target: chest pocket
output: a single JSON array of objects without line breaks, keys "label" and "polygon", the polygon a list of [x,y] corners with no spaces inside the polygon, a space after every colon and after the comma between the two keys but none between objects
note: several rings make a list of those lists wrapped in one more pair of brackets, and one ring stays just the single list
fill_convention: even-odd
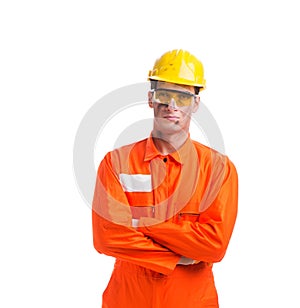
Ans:
[{"label": "chest pocket", "polygon": [[176,222],[179,223],[183,221],[186,221],[195,222],[199,221],[200,213],[194,212],[179,212],[176,216]]},{"label": "chest pocket", "polygon": [[120,174],[119,175],[119,179],[125,192],[151,192],[152,190],[151,175],[149,174],[128,174],[122,173]]},{"label": "chest pocket", "polygon": [[[153,196],[152,185],[151,174],[132,174],[120,173],[119,178],[120,182],[128,200],[128,202],[132,208],[133,212],[133,216],[145,216],[141,214],[135,214],[137,213],[147,213],[146,217],[151,217],[153,210]],[[134,209],[136,206],[136,212]]]}]

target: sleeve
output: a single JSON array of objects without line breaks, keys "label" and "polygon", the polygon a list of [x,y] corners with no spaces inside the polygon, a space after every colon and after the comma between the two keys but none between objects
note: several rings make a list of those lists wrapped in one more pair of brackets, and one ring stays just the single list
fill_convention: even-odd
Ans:
[{"label": "sleeve", "polygon": [[170,274],[174,269],[180,257],[180,256],[169,249],[147,237],[141,232],[130,226],[132,217],[128,201],[117,176],[112,167],[110,156],[108,153],[101,163],[98,169],[93,202],[92,215],[93,237],[94,246],[97,251],[150,269],[165,274]]},{"label": "sleeve", "polygon": [[227,160],[225,175],[220,189],[216,197],[212,203],[204,212],[200,214],[200,218],[197,222],[183,221],[178,224],[169,221],[155,225],[147,226],[140,226],[138,229],[155,241],[175,252],[181,255],[195,260],[207,262],[219,262],[224,256],[232,234],[237,215],[238,197],[238,179],[236,170],[231,161]]}]

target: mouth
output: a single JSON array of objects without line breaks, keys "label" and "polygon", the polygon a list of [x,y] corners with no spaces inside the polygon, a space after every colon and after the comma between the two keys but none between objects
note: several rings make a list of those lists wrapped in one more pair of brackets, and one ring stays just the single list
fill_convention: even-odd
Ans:
[{"label": "mouth", "polygon": [[164,116],[163,118],[170,121],[174,122],[178,122],[179,121],[179,117],[172,115],[166,115],[168,116]]}]

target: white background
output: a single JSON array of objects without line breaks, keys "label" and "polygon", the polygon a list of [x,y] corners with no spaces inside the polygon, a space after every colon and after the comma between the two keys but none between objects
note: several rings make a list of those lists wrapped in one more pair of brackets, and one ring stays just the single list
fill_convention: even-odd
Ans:
[{"label": "white background", "polygon": [[89,108],[105,94],[122,86],[144,81],[156,58],[166,51],[176,48],[188,49],[203,61],[206,70],[207,88],[201,97],[219,124],[225,141],[226,152],[238,168],[240,183],[239,214],[232,240],[224,260],[214,268],[221,308],[276,307],[300,308],[299,287],[299,185],[298,106],[300,102],[299,86],[300,82],[299,12],[297,2],[292,0],[278,1],[156,1],[30,1],[2,1],[0,7],[1,54],[0,61],[0,130],[1,153],[0,168],[1,186],[0,203],[1,207],[0,222],[1,250],[0,257],[1,307],[101,307],[101,294],[109,279],[113,260],[96,252],[92,246],[91,211],[80,196],[73,173],[72,159],[74,138],[81,120]]}]

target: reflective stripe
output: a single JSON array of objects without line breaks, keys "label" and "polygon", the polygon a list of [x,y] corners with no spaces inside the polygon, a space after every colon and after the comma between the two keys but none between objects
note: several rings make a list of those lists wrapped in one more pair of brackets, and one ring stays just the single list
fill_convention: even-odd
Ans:
[{"label": "reflective stripe", "polygon": [[149,174],[128,174],[120,173],[119,176],[120,181],[123,187],[124,191],[129,192],[151,192],[152,190],[151,179],[151,175]]},{"label": "reflective stripe", "polygon": [[139,224],[139,219],[132,219],[132,226],[133,228],[137,228]]}]

